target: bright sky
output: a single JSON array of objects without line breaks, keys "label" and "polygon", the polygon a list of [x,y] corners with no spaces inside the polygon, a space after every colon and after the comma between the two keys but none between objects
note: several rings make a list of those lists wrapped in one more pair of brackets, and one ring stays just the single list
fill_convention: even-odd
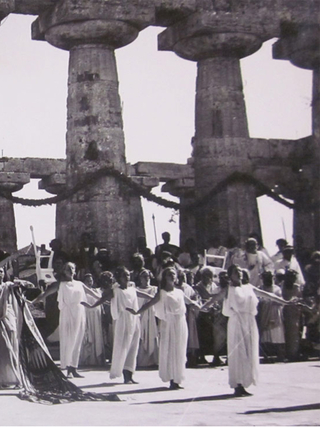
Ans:
[{"label": "bright sky", "polygon": [[[36,17],[12,15],[3,21],[0,30],[0,154],[10,157],[34,157],[65,158],[66,108],[68,63],[68,53],[53,47],[45,42],[31,41],[31,24]],[[157,51],[157,34],[164,29],[151,27],[142,32],[132,44],[116,51],[121,97],[123,104],[123,114],[127,162],[134,163],[141,161],[155,161],[185,163],[191,154],[191,139],[194,133],[194,114],[196,63],[181,59],[173,53]],[[255,54],[242,60],[242,70],[250,133],[251,137],[297,139],[311,134],[311,72],[297,68],[286,61],[272,60],[271,49],[274,40],[268,42]],[[54,236],[55,231],[54,207],[29,208],[15,205],[18,240],[18,248],[25,246],[31,242],[30,225],[34,226],[37,243],[48,243]],[[288,209],[278,205],[268,198],[261,197],[259,203],[265,247],[272,253],[276,252],[275,240],[286,233],[287,239],[292,243],[292,215]],[[153,250],[156,243],[154,229],[155,225],[158,243],[161,243],[161,232],[168,230],[171,234],[173,243],[179,244],[178,217],[173,215],[174,222],[169,222],[174,212],[151,203],[143,201],[148,246]],[[15,195],[35,198],[48,197],[48,193],[37,191],[37,182],[33,182]],[[166,193],[160,193],[158,188],[157,193],[169,199]],[[153,224],[152,214],[156,216]]]}]

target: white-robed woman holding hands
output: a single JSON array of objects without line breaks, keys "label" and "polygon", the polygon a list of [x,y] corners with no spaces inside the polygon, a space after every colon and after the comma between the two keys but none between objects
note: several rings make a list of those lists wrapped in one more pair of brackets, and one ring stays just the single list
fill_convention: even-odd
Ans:
[{"label": "white-robed woman holding hands", "polygon": [[126,309],[133,314],[137,315],[154,306],[156,315],[160,320],[160,335],[159,358],[159,376],[163,382],[170,382],[170,389],[175,390],[182,388],[180,385],[185,376],[188,332],[186,318],[186,307],[185,303],[186,299],[192,304],[196,304],[185,296],[182,290],[174,288],[177,280],[177,273],[175,268],[169,267],[162,272],[161,288],[155,296],[147,302],[137,311],[130,309]]},{"label": "white-robed woman holding hands", "polygon": [[227,336],[229,383],[230,387],[235,389],[235,396],[239,397],[252,395],[244,389],[252,385],[256,385],[258,378],[259,354],[259,334],[256,320],[258,300],[259,295],[286,305],[286,301],[272,294],[259,289],[249,284],[242,285],[242,269],[237,265],[233,264],[228,269],[228,274],[230,281],[226,297],[223,304],[223,309],[222,313],[228,318],[228,329]]},{"label": "white-robed woman holding hands", "polygon": [[85,334],[86,318],[85,307],[80,303],[86,299],[86,293],[96,298],[95,293],[82,282],[74,279],[76,272],[76,268],[75,264],[71,262],[67,262],[63,268],[63,281],[57,282],[50,286],[34,300],[31,302],[34,304],[44,299],[49,295],[58,292],[58,302],[60,313],[59,326],[60,348],[60,367],[62,370],[67,369],[67,374],[68,378],[79,377],[83,377],[77,371],[82,343]]}]

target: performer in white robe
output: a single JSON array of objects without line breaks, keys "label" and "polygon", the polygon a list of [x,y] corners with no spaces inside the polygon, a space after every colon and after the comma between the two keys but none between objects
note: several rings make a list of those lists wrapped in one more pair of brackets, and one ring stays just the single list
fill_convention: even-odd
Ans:
[{"label": "performer in white robe", "polygon": [[76,268],[75,264],[71,262],[67,262],[63,268],[63,276],[64,280],[49,287],[34,300],[33,304],[42,300],[53,293],[58,291],[58,295],[57,299],[60,312],[59,326],[60,346],[60,369],[67,369],[67,374],[68,378],[79,377],[83,377],[75,370],[78,366],[82,341],[85,333],[86,317],[85,309],[81,302],[86,302],[86,296],[87,294],[97,298],[93,291],[80,281],[74,280],[76,272]]},{"label": "performer in white robe", "polygon": [[155,306],[156,315],[160,320],[160,339],[159,362],[159,376],[163,382],[172,381],[173,384],[181,384],[185,377],[185,371],[188,333],[186,319],[186,308],[183,291],[175,288],[169,291],[162,289],[160,291],[160,300]]},{"label": "performer in white robe", "polygon": [[252,384],[256,385],[258,378],[259,354],[259,335],[256,320],[258,300],[257,295],[267,297],[271,300],[284,304],[287,304],[283,299],[255,287],[250,284],[242,285],[242,271],[239,266],[233,264],[228,269],[228,275],[231,282],[228,289],[227,296],[223,304],[223,314],[229,318],[228,323],[227,337],[228,357],[229,385],[235,389],[235,396],[244,396],[251,395],[244,388]]},{"label": "performer in white robe", "polygon": [[192,304],[198,305],[186,297],[182,290],[176,289],[174,285],[177,280],[177,273],[174,267],[165,268],[162,274],[161,289],[157,294],[137,311],[136,310],[128,309],[134,315],[140,314],[154,305],[156,311],[156,315],[160,320],[160,338],[159,361],[159,375],[163,382],[170,381],[170,389],[176,390],[182,388],[179,384],[183,381],[185,374],[186,356],[187,348],[188,332],[186,320],[186,310],[185,301],[187,300]]},{"label": "performer in white robe", "polygon": [[126,309],[138,310],[138,304],[137,291],[133,282],[130,282],[130,273],[125,267],[119,266],[114,273],[114,277],[116,281],[111,288],[107,289],[99,300],[92,305],[83,302],[84,307],[92,308],[96,307],[106,301],[111,299],[111,313],[113,321],[113,329],[114,333],[112,357],[112,361],[110,371],[110,378],[113,379],[119,377],[123,374],[125,384],[132,384],[137,383],[133,380],[132,376],[136,368],[136,362],[140,337],[140,322],[138,318],[133,318]]},{"label": "performer in white robe", "polygon": [[[111,313],[114,323],[114,335],[112,361],[110,372],[110,378],[113,379],[119,377],[123,374],[125,383],[135,383],[132,379],[132,375],[135,371],[136,367],[136,362],[139,344],[140,334],[140,323],[138,318],[132,318],[126,308],[131,308],[138,311],[138,303],[136,290],[134,286],[130,286],[123,290],[117,282],[113,288],[113,292],[114,296],[111,300]],[[129,375],[124,371],[129,371],[131,379],[127,379],[126,375]]]},{"label": "performer in white robe", "polygon": [[79,303],[86,300],[86,294],[84,290],[82,282],[75,280],[68,281],[62,282],[61,281],[58,293],[58,301],[60,312],[59,330],[60,342],[60,365],[61,369],[68,369],[68,376],[71,376],[71,373],[76,376],[73,369],[69,372],[71,368],[78,368],[81,346],[85,331],[86,319],[85,307]]}]

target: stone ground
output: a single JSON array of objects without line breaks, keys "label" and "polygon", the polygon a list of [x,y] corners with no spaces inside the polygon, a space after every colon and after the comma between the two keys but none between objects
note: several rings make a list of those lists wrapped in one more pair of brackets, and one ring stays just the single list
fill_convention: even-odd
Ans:
[{"label": "stone ground", "polygon": [[79,369],[85,378],[71,380],[85,391],[117,393],[121,401],[117,402],[78,402],[53,405],[40,404],[19,400],[17,390],[0,390],[0,426],[150,426],[203,425],[216,426],[320,426],[320,359],[316,358],[305,362],[289,363],[261,364],[259,384],[248,389],[254,396],[238,398],[232,396],[233,390],[228,387],[228,367],[213,368],[203,365],[194,369],[187,369],[183,390],[169,391],[167,383],[162,383],[158,376],[157,370],[138,370],[134,375],[139,384],[125,385],[120,381],[109,379],[109,374],[105,369],[97,370]]}]

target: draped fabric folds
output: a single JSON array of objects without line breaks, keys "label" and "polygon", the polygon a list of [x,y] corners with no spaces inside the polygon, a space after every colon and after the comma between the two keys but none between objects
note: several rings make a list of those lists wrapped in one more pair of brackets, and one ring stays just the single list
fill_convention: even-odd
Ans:
[{"label": "draped fabric folds", "polygon": [[19,398],[28,401],[46,404],[56,404],[77,401],[115,401],[120,400],[116,394],[101,394],[84,392],[70,381],[66,377],[61,371],[52,359],[48,349],[36,325],[28,306],[25,301],[20,287],[12,287],[10,291],[15,303],[17,323],[19,324],[19,347],[18,354],[14,355],[15,368],[17,372],[22,389],[19,393]]}]

